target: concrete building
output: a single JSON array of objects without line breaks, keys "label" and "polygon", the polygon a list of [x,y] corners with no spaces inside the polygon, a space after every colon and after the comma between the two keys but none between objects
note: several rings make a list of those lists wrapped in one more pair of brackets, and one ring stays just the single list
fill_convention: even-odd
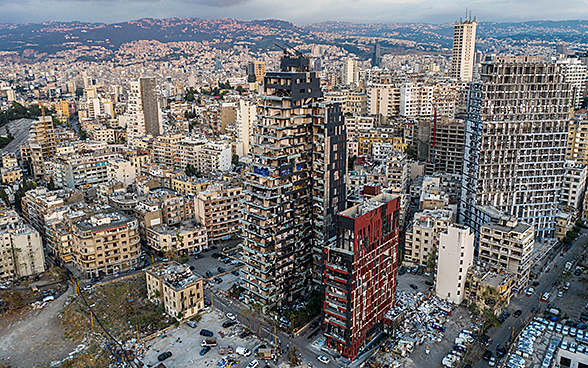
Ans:
[{"label": "concrete building", "polygon": [[529,280],[531,261],[534,243],[534,227],[531,225],[519,220],[513,216],[503,216],[497,220],[488,222],[482,226],[480,236],[478,258],[486,267],[498,272],[507,272],[514,276],[518,290],[522,290],[527,284]]},{"label": "concrete building", "polygon": [[251,61],[253,62],[249,62],[246,69],[247,73],[250,78],[254,76],[255,78],[254,82],[256,82],[260,84],[264,82],[265,68],[266,66],[264,61]]},{"label": "concrete building", "polygon": [[383,193],[337,214],[337,232],[336,241],[328,244],[325,253],[323,321],[325,329],[326,346],[338,351],[350,359],[354,358],[382,326],[382,322],[386,314],[394,305],[397,282],[398,252],[398,223],[399,197]]},{"label": "concrete building", "polygon": [[579,58],[567,58],[556,61],[562,65],[562,71],[565,77],[566,82],[571,84],[572,94],[572,105],[575,109],[579,109],[581,107],[585,95],[586,85],[588,78],[588,66],[582,63]]},{"label": "concrete building", "polygon": [[583,201],[586,190],[586,182],[588,175],[588,165],[583,164],[568,160],[565,164],[565,168],[563,184],[561,195],[561,204],[572,209],[578,213],[582,210]]},{"label": "concrete building", "polygon": [[401,89],[400,85],[392,84],[374,84],[368,87],[369,103],[369,115],[375,115],[380,114],[386,117],[398,116],[400,114],[401,96]]},{"label": "concrete building", "polygon": [[577,110],[570,121],[567,142],[567,158],[582,164],[588,165],[588,110]]},{"label": "concrete building", "polygon": [[465,129],[465,122],[460,120],[452,120],[444,118],[438,118],[436,128],[430,131],[431,137],[429,141],[431,146],[432,168],[433,172],[440,173],[461,174],[462,170],[464,149]]},{"label": "concrete building", "polygon": [[162,134],[161,119],[156,88],[156,82],[155,77],[144,77],[139,79],[140,87],[142,108],[143,116],[144,116],[145,132],[147,135],[156,136]]},{"label": "concrete building", "polygon": [[197,170],[203,173],[225,172],[231,170],[231,161],[232,157],[230,145],[224,142],[209,142],[204,145],[199,152]]},{"label": "concrete building", "polygon": [[212,184],[205,190],[198,193],[195,198],[195,217],[196,221],[204,225],[208,235],[209,242],[214,243],[229,239],[232,236],[238,234],[240,227],[240,213],[244,196],[241,186],[232,186],[227,183],[220,183],[216,184]]},{"label": "concrete building", "polygon": [[475,265],[469,268],[467,276],[467,282],[468,286],[465,291],[468,305],[474,304],[480,310],[489,309],[495,316],[499,316],[505,310],[514,294],[512,289],[516,289],[516,279],[514,275],[509,273],[498,273],[491,269],[479,265]]},{"label": "concrete building", "polygon": [[73,261],[76,268],[87,277],[96,277],[115,274],[126,271],[130,268],[139,266],[140,246],[137,220],[122,213],[114,211],[97,213],[86,219],[73,223],[73,244],[74,248]]},{"label": "concrete building", "polygon": [[19,278],[39,274],[45,271],[45,260],[41,238],[39,233],[29,225],[25,223],[21,217],[14,211],[4,207],[0,209],[0,280],[4,281],[9,280],[18,280]]},{"label": "concrete building", "polygon": [[477,23],[475,16],[473,20],[467,17],[463,21],[455,22],[454,28],[451,69],[450,72],[450,77],[467,82],[471,81],[473,77],[476,31]]},{"label": "concrete building", "polygon": [[20,146],[21,159],[23,162],[23,167],[36,179],[45,179],[45,161],[50,159],[56,154],[56,144],[52,116],[40,116],[37,121],[32,122],[29,132],[29,141]]},{"label": "concrete building", "polygon": [[191,221],[187,221],[175,226],[162,225],[146,228],[147,246],[159,254],[165,254],[169,252],[173,252],[179,254],[188,255],[201,252],[204,249],[208,249],[207,232],[205,226],[196,225]]},{"label": "concrete building", "polygon": [[449,300],[456,304],[460,304],[463,300],[465,296],[465,288],[468,270],[473,263],[474,257],[474,235],[469,227],[457,224],[453,224],[447,227],[447,231],[439,234],[439,242],[435,291],[438,297]]},{"label": "concrete building", "polygon": [[[115,154],[111,153],[105,153],[92,152],[88,153],[64,155],[57,156],[46,163],[46,168],[47,174],[54,178],[55,185],[60,188],[88,187],[105,183],[111,180],[109,173],[109,161],[115,158]],[[130,171],[130,162],[128,170]]]},{"label": "concrete building", "polygon": [[405,236],[405,244],[403,264],[408,266],[415,265],[431,265],[436,259],[436,253],[438,249],[439,234],[446,231],[450,224],[453,223],[453,214],[451,210],[445,209],[438,209],[436,210],[425,210],[415,214],[412,223],[408,225]]},{"label": "concrete building", "polygon": [[[549,238],[554,236],[557,208],[564,175],[566,145],[568,137],[569,114],[572,99],[570,85],[566,83],[559,64],[544,61],[536,57],[489,57],[482,65],[482,82],[470,84],[462,182],[462,194],[459,207],[459,222],[469,226],[478,234],[481,224],[479,206],[493,206],[534,226],[538,237]],[[512,91],[505,95],[504,90]],[[550,91],[540,93],[535,91]]]},{"label": "concrete building", "polygon": [[176,318],[179,320],[188,319],[197,314],[200,310],[204,308],[204,301],[203,278],[192,273],[188,265],[181,265],[175,262],[169,263],[162,263],[151,266],[146,271],[147,294],[150,301],[163,305],[167,314]]},{"label": "concrete building", "polygon": [[359,82],[359,74],[358,69],[357,60],[349,57],[344,59],[343,64],[341,71],[341,81],[342,85],[353,85]]},{"label": "concrete building", "polygon": [[250,148],[250,136],[251,128],[256,119],[256,104],[250,101],[240,100],[239,103],[239,108],[237,109],[236,126],[237,140],[236,153],[241,157],[249,154]]}]

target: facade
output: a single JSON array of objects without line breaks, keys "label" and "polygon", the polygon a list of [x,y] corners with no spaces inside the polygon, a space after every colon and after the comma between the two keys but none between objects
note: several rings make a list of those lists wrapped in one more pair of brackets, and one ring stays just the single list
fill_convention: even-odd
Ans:
[{"label": "facade", "polygon": [[250,135],[251,127],[254,123],[256,118],[256,106],[252,101],[240,100],[238,109],[237,110],[236,126],[237,136],[237,142],[236,153],[241,157],[249,154],[250,148]]},{"label": "facade", "polygon": [[534,244],[534,230],[533,226],[517,219],[516,217],[508,216],[503,216],[497,220],[491,221],[482,226],[480,236],[478,258],[486,267],[499,272],[503,271],[513,275],[515,279],[518,290],[522,290],[525,287],[529,280],[531,261]]},{"label": "facade", "polygon": [[400,201],[398,197],[384,193],[337,214],[337,232],[336,241],[325,246],[323,320],[325,328],[326,345],[352,360],[362,348],[381,326],[386,313],[394,306],[397,281],[398,213]]},{"label": "facade", "polygon": [[567,145],[567,158],[582,164],[588,165],[588,110],[580,110],[575,112],[571,120],[569,125]]},{"label": "facade", "polygon": [[559,60],[558,59],[558,64],[562,64],[562,71],[565,77],[567,83],[571,83],[572,93],[572,105],[575,109],[579,109],[582,105],[586,87],[588,66],[581,62],[580,58],[568,58]]},{"label": "facade", "polygon": [[54,182],[57,187],[62,188],[86,187],[105,183],[111,180],[109,173],[109,161],[116,156],[111,153],[101,153],[91,152],[93,153],[73,154],[65,156],[57,156],[46,164],[47,169],[46,172],[54,178]]},{"label": "facade", "polygon": [[148,135],[157,136],[162,134],[160,113],[158,103],[155,77],[144,77],[139,80],[141,96],[142,109],[144,118],[145,132]]},{"label": "facade", "polygon": [[162,304],[167,314],[176,318],[179,320],[188,319],[197,314],[200,310],[204,308],[204,299],[203,278],[192,273],[187,265],[181,265],[175,262],[170,263],[162,263],[151,266],[146,271],[146,277],[147,291],[149,300],[157,304]]},{"label": "facade", "polygon": [[56,152],[56,143],[53,122],[51,116],[40,116],[37,121],[32,122],[29,132],[29,142],[20,146],[21,159],[24,166],[35,179],[45,179],[45,160],[48,160],[54,156]]},{"label": "facade", "polygon": [[223,172],[229,171],[231,168],[231,161],[232,157],[230,145],[223,142],[209,142],[203,145],[199,153],[197,170],[202,173]]},{"label": "facade", "polygon": [[425,210],[421,212],[415,213],[412,223],[408,225],[405,236],[405,246],[403,263],[408,266],[413,265],[425,265],[431,262],[433,256],[436,261],[436,253],[438,249],[439,234],[446,231],[449,226],[453,221],[453,214],[451,210],[445,209],[439,209],[435,210]]},{"label": "facade", "polygon": [[195,205],[194,205],[196,221],[204,225],[210,242],[215,243],[229,238],[234,235],[237,235],[240,229],[240,213],[244,196],[241,186],[231,186],[227,184],[221,183],[211,185],[204,191],[199,192],[195,198]]},{"label": "facade", "polygon": [[109,212],[97,213],[86,219],[75,222],[72,226],[73,232],[73,262],[76,268],[87,277],[95,277],[114,274],[126,271],[131,267],[135,267],[139,264],[140,248],[139,236],[137,220],[120,212]]},{"label": "facade", "polygon": [[454,24],[452,60],[450,75],[453,78],[467,82],[473,80],[476,31],[477,23],[476,19],[472,19],[466,18],[463,22],[460,18],[460,21]]},{"label": "facade", "polygon": [[359,82],[359,76],[357,60],[351,58],[347,58],[343,61],[343,65],[341,71],[341,83],[344,85],[353,85]]},{"label": "facade", "polygon": [[586,191],[586,182],[588,174],[588,167],[587,165],[567,160],[565,166],[565,170],[562,190],[561,195],[561,204],[577,212],[581,211],[585,193]]},{"label": "facade", "polygon": [[497,273],[493,270],[477,265],[469,268],[467,279],[468,286],[466,290],[466,299],[469,305],[473,304],[480,310],[489,309],[495,316],[499,316],[508,305],[513,294],[513,289],[516,289],[516,280],[514,274],[504,273]]},{"label": "facade", "polygon": [[[562,73],[559,65],[552,62],[543,62],[540,58],[526,57],[491,57],[482,64],[482,82],[470,84],[466,125],[462,187],[459,209],[459,222],[469,226],[478,234],[481,224],[479,206],[493,206],[534,226],[538,237],[549,238],[554,236],[555,220],[563,178],[571,101],[571,90]],[[504,90],[512,91],[507,95]]]},{"label": "facade", "polygon": [[0,208],[0,280],[16,280],[20,278],[38,274],[45,271],[45,259],[43,251],[43,246],[39,232],[38,232],[22,220],[15,211],[4,208]]},{"label": "facade", "polygon": [[429,141],[431,146],[432,168],[434,173],[441,173],[460,174],[462,171],[464,147],[465,129],[465,122],[460,120],[438,119],[436,129],[431,130],[431,137]]},{"label": "facade", "polygon": [[436,286],[435,292],[438,297],[449,300],[456,304],[460,304],[465,297],[465,290],[467,275],[469,267],[473,265],[474,257],[474,235],[470,228],[457,224],[448,225],[447,231],[439,235],[439,244],[437,261]]}]

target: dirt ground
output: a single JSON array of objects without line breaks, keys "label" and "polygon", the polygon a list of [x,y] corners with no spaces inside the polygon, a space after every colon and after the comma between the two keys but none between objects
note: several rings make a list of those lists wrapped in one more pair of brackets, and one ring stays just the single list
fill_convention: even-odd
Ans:
[{"label": "dirt ground", "polygon": [[61,326],[59,314],[63,308],[69,296],[73,294],[73,289],[71,285],[66,292],[42,309],[30,310],[23,310],[20,315],[4,316],[0,320],[0,362],[11,366],[27,368],[44,366],[56,360],[60,360],[76,349],[79,343],[66,339]]}]

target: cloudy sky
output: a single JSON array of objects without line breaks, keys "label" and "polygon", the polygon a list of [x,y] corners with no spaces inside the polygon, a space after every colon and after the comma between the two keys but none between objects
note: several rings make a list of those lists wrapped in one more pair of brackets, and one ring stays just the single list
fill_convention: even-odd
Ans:
[{"label": "cloudy sky", "polygon": [[52,20],[63,21],[117,22],[148,17],[157,18],[181,17],[216,18],[228,17],[244,20],[276,18],[287,20],[299,25],[328,20],[339,20],[365,23],[388,22],[418,22],[441,23],[454,21],[464,14],[466,7],[471,9],[480,21],[568,20],[588,19],[588,3],[584,0],[476,0],[470,1],[452,0],[419,1],[415,0],[222,0],[0,0],[0,23],[12,23],[35,22]]}]

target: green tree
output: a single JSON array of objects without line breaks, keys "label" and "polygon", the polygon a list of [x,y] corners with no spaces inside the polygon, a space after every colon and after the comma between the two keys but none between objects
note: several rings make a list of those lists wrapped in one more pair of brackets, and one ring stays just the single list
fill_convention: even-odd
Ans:
[{"label": "green tree", "polygon": [[47,189],[51,191],[57,190],[56,189],[56,185],[55,185],[53,176],[51,176],[50,180],[47,186]]},{"label": "green tree", "polygon": [[4,188],[0,188],[0,199],[2,199],[8,207],[10,207],[10,203],[9,198]]},{"label": "green tree", "polygon": [[237,154],[233,154],[232,157],[232,164],[234,165],[238,165],[239,163],[239,156]]},{"label": "green tree", "polygon": [[354,155],[348,158],[348,170],[351,171],[353,170],[355,162],[356,162],[358,156]]},{"label": "green tree", "polygon": [[77,87],[75,93],[76,97],[80,97],[83,96],[84,92],[84,89],[81,87]]},{"label": "green tree", "polygon": [[190,177],[192,177],[196,175],[196,170],[193,165],[192,166],[189,162],[186,166],[185,171],[186,175]]}]

